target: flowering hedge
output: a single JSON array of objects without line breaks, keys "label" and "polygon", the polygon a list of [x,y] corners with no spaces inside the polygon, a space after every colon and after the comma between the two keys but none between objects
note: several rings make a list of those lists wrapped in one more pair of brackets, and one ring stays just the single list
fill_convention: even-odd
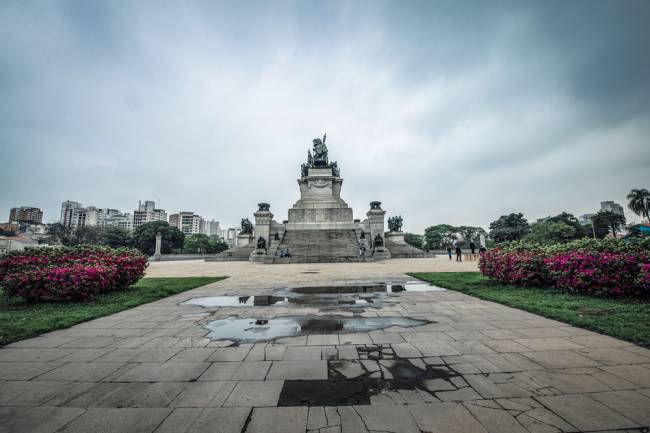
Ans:
[{"label": "flowering hedge", "polygon": [[648,243],[618,239],[596,240],[590,239],[546,247],[533,244],[517,243],[504,244],[483,254],[479,263],[480,270],[485,275],[506,283],[523,286],[553,286],[566,291],[601,296],[647,296],[650,292],[650,251]]},{"label": "flowering hedge", "polygon": [[147,258],[136,250],[130,249],[113,249],[105,247],[80,246],[74,247],[31,249],[13,253],[0,260],[0,284],[8,296],[22,297],[29,301],[46,300],[87,300],[100,293],[124,289],[130,286],[143,276],[148,263]]}]

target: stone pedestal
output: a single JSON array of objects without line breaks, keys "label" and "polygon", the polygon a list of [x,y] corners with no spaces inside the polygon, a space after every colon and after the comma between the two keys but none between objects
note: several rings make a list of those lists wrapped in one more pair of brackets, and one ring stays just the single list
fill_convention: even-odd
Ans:
[{"label": "stone pedestal", "polygon": [[254,245],[254,235],[252,234],[238,234],[237,237],[236,246],[239,247],[245,247]]},{"label": "stone pedestal", "polygon": [[389,250],[387,248],[383,247],[375,247],[372,253],[373,258],[376,260],[386,259],[390,259],[391,258],[391,254]]},{"label": "stone pedestal", "polygon": [[404,237],[404,232],[399,231],[401,232],[389,232],[385,233],[385,238],[387,242],[393,242],[395,243],[406,244]]},{"label": "stone pedestal", "polygon": [[257,248],[250,253],[249,259],[250,261],[255,262],[263,263],[268,255],[266,249],[259,249]]},{"label": "stone pedestal", "polygon": [[309,168],[306,175],[298,179],[301,197],[288,212],[287,230],[322,230],[333,229],[337,230],[354,229],[353,212],[346,202],[340,198],[341,188],[343,181],[331,167],[323,167],[319,168]]}]

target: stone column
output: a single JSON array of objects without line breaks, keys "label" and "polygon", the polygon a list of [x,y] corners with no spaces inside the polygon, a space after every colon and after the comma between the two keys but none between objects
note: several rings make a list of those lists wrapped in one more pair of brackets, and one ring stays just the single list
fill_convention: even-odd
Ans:
[{"label": "stone column", "polygon": [[[390,258],[390,252],[385,246],[384,222],[385,212],[381,207],[381,202],[374,201],[370,203],[370,209],[367,213],[368,221],[370,229],[370,237],[369,241],[372,246],[372,252],[374,258],[381,259],[386,259]],[[378,238],[381,241],[377,242]]]},{"label": "stone column", "polygon": [[382,239],[382,244],[384,240],[384,219],[386,211],[381,208],[381,202],[377,201],[370,202],[370,209],[367,213],[370,231],[370,242],[373,247],[377,235],[380,235]]},{"label": "stone column", "polygon": [[270,211],[270,205],[267,203],[258,203],[258,211],[254,213],[255,221],[255,243],[261,237],[265,239],[267,247],[271,245],[272,240],[270,230],[271,232],[271,222],[274,215]]},{"label": "stone column", "polygon": [[155,238],[155,252],[153,257],[153,261],[160,261],[161,259],[161,254],[162,234],[158,232]]},{"label": "stone column", "polygon": [[[268,255],[270,250],[277,245],[271,245],[272,240],[271,237],[271,223],[273,215],[270,211],[270,205],[267,203],[258,203],[258,211],[254,213],[255,221],[255,233],[253,241],[256,249],[252,252],[249,259],[252,261],[263,261],[264,256]],[[266,248],[257,248],[258,243],[260,238],[264,239]]]}]

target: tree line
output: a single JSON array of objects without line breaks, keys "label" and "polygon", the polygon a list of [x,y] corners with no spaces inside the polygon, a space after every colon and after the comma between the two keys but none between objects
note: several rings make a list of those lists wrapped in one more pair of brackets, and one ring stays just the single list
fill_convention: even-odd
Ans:
[{"label": "tree line", "polygon": [[127,247],[133,247],[150,256],[155,253],[155,238],[158,233],[162,235],[161,254],[181,253],[192,254],[214,254],[228,249],[228,245],[220,237],[215,235],[209,236],[205,234],[195,234],[186,236],[183,232],[164,221],[155,221],[141,225],[132,232],[118,227],[97,227],[87,226],[72,228],[59,223],[49,224],[46,231],[46,236],[40,239],[39,243],[58,244],[69,246],[85,244],[94,245],[106,245],[114,248]]},{"label": "tree line", "polygon": [[[427,250],[445,249],[454,246],[467,247],[471,241],[478,245],[478,240],[481,234],[485,235],[488,246],[492,243],[521,240],[542,244],[564,243],[586,237],[603,238],[609,235],[616,237],[626,226],[625,216],[611,211],[602,210],[592,216],[588,224],[582,225],[573,214],[565,212],[559,214],[531,224],[527,220],[522,213],[512,213],[501,217],[489,224],[489,233],[480,227],[462,226],[455,226],[447,224],[438,224],[425,229],[424,235],[405,233],[405,241],[415,247]],[[650,192],[646,189],[634,189],[627,195],[628,203],[628,208],[636,214],[650,221]],[[627,226],[627,237],[644,237],[648,234],[642,231],[639,223]]]}]

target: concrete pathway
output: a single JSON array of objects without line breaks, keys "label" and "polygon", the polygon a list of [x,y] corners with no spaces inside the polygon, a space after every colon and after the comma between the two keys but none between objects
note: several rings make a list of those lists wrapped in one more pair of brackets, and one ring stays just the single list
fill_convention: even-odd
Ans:
[{"label": "concrete pathway", "polygon": [[[309,307],[202,308],[178,303],[196,296],[271,294],[276,287],[407,279],[406,271],[475,270],[476,263],[451,263],[445,258],[346,264],[264,265],[237,263],[170,262],[152,264],[148,276],[229,275],[226,280],[123,312],[0,348],[0,432],[195,432],[277,432],[281,433],[426,432],[515,432],[636,431],[650,424],[650,351],[622,341],[451,291],[394,294],[391,305],[362,311],[364,317],[404,317],[431,321],[427,325],[409,328],[396,327],[364,333],[313,335],[278,339],[274,342],[224,347],[226,343],[207,339],[206,321],[229,316],[267,318],[291,314],[333,314]],[[349,404],[310,404],[310,399],[325,401],[333,396],[317,393],[330,386],[338,398],[358,386],[361,392],[349,394]],[[337,311],[339,315],[352,315],[351,311]]]}]

